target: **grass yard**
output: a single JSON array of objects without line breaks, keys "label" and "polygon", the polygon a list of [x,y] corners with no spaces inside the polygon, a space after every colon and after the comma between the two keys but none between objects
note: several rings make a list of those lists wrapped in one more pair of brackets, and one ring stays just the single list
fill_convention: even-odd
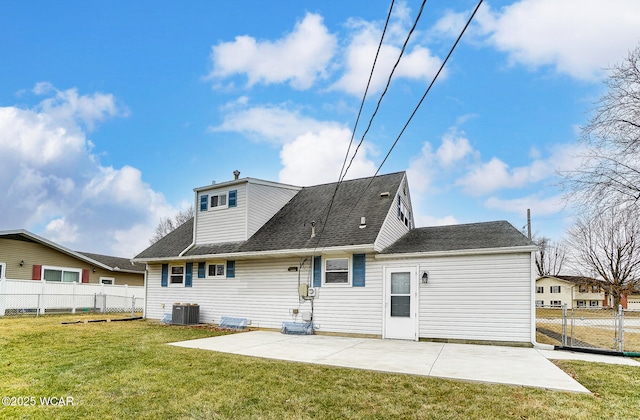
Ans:
[{"label": "grass yard", "polygon": [[[61,321],[79,320],[78,315],[31,318],[0,318],[0,397],[15,397],[15,402],[37,400],[33,406],[0,406],[0,418],[33,419],[190,419],[241,418],[285,419],[312,418],[355,418],[380,419],[401,418],[450,419],[465,418],[494,419],[590,419],[597,418],[636,419],[640,408],[640,368],[567,361],[558,364],[595,394],[583,395],[521,387],[472,383],[406,375],[381,373],[260,359],[170,346],[165,343],[220,334],[210,329],[168,326],[145,321],[61,325]],[[40,397],[55,397],[53,403],[71,396],[74,405],[48,406],[40,404]]]}]

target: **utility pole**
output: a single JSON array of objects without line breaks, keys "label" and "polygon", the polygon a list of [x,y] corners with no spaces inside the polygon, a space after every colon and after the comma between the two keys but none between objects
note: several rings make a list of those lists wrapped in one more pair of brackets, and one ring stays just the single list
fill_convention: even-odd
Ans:
[{"label": "utility pole", "polygon": [[531,224],[530,213],[530,209],[527,209],[527,221],[528,235],[528,239],[530,240],[532,239],[531,234]]}]

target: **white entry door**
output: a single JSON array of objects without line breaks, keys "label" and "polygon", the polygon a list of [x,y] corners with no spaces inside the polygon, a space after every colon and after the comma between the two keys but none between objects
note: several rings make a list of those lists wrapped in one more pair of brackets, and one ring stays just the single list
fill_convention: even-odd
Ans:
[{"label": "white entry door", "polygon": [[384,303],[385,317],[384,338],[413,340],[417,340],[417,292],[416,267],[410,267],[394,268],[385,269],[385,280],[384,284],[385,294],[385,305]]}]

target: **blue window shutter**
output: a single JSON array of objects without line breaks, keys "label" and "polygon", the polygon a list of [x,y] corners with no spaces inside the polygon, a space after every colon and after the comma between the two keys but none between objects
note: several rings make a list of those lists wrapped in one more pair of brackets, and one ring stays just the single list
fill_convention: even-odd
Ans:
[{"label": "blue window shutter", "polygon": [[353,254],[353,269],[352,280],[353,278],[352,287],[365,287],[365,270],[366,254]]},{"label": "blue window shutter", "polygon": [[206,276],[206,263],[204,262],[199,262],[198,265],[198,278],[205,278]]},{"label": "blue window shutter", "polygon": [[226,263],[226,277],[229,278],[234,278],[235,276],[235,261],[230,261],[229,259]]},{"label": "blue window shutter", "polygon": [[201,195],[200,200],[200,211],[207,211],[208,201],[208,195]]},{"label": "blue window shutter", "polygon": [[162,287],[167,287],[168,285],[168,264],[162,264],[161,286]]},{"label": "blue window shutter", "polygon": [[230,190],[228,194],[228,207],[236,207],[237,205],[237,190]]},{"label": "blue window shutter", "polygon": [[322,269],[322,267],[321,256],[315,256],[313,262],[313,287],[321,287]]},{"label": "blue window shutter", "polygon": [[190,263],[186,263],[185,276],[185,287],[192,287],[193,267],[193,263],[189,262]]}]

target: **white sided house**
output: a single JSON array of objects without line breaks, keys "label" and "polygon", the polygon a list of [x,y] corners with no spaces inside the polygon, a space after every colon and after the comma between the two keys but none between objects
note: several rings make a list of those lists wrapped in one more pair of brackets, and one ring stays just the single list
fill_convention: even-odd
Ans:
[{"label": "white sided house", "polygon": [[171,313],[174,303],[199,304],[199,322],[218,323],[224,317],[244,318],[255,328],[281,329],[284,323],[306,323],[317,333],[331,333],[399,339],[531,344],[535,337],[533,244],[514,227],[505,221],[415,229],[406,173],[400,172],[380,176],[301,188],[252,178],[236,179],[195,189],[195,217],[137,256],[134,261],[147,263],[146,317],[156,319]]}]

